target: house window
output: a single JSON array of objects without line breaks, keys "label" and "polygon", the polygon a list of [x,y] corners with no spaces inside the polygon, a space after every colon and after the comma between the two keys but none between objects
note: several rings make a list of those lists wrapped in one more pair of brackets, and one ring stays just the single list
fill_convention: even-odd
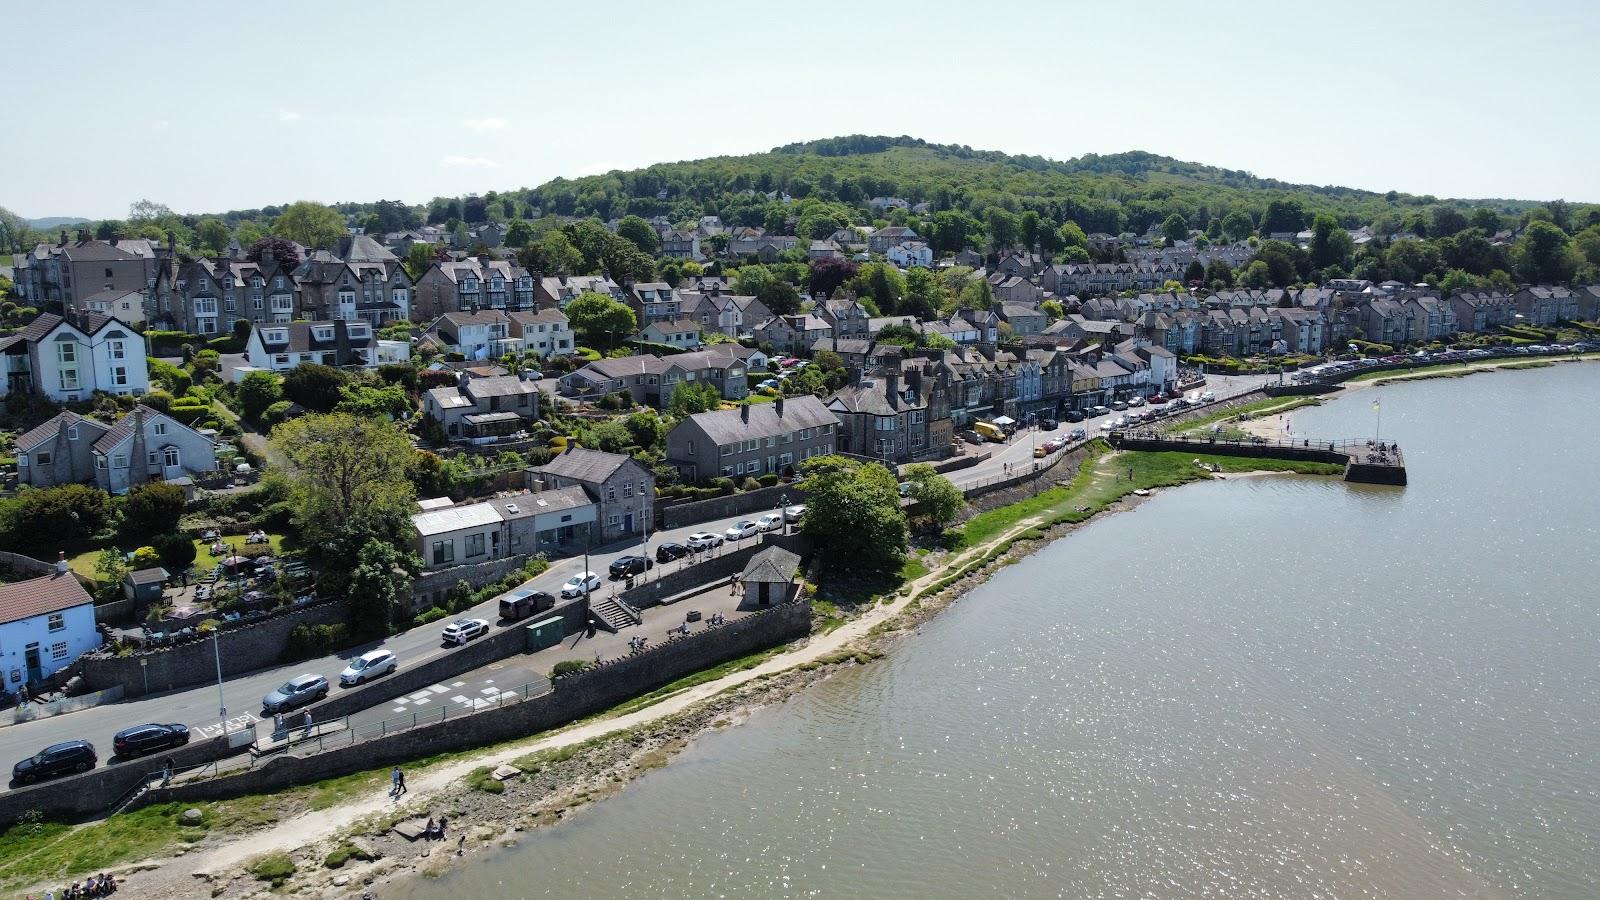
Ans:
[{"label": "house window", "polygon": [[726,466],[721,468],[721,475],[725,477],[732,476],[734,473],[732,468]]},{"label": "house window", "polygon": [[606,491],[606,498],[608,501],[612,501],[616,500],[616,490],[615,486],[608,485]]},{"label": "house window", "polygon": [[68,441],[74,441],[78,440],[79,434],[77,425],[73,425],[68,428]]},{"label": "house window", "polygon": [[124,342],[120,340],[108,341],[111,359],[125,359]]},{"label": "house window", "polygon": [[159,464],[160,457],[157,451],[149,451],[147,454],[147,465],[153,466]]},{"label": "house window", "polygon": [[48,630],[52,632],[63,630],[65,627],[64,614],[60,613],[53,613],[48,616]]},{"label": "house window", "polygon": [[608,516],[608,525],[612,527],[617,527],[620,522],[620,515],[613,513]]},{"label": "house window", "polygon": [[465,556],[469,558],[485,554],[485,541],[484,534],[480,534],[467,535],[465,545]]},{"label": "house window", "polygon": [[111,463],[112,468],[120,469],[128,467],[127,456],[124,454],[112,456]]},{"label": "house window", "polygon": [[127,386],[128,382],[127,368],[119,366],[112,369],[113,377],[113,384],[116,386]]},{"label": "house window", "polygon": [[67,659],[69,654],[67,642],[57,642],[52,644],[51,651],[51,656],[53,661],[58,661]]},{"label": "house window", "polygon": [[638,484],[638,489],[641,496],[646,495],[648,490],[647,481],[641,480]]},{"label": "house window", "polygon": [[623,496],[630,499],[633,495],[633,487],[631,483],[625,483],[623,486]]},{"label": "house window", "polygon": [[432,564],[436,566],[446,564],[454,561],[454,542],[449,540],[432,542],[431,549]]},{"label": "house window", "polygon": [[176,468],[180,466],[180,453],[178,448],[174,447],[168,447],[163,450],[164,460],[164,465],[169,468]]},{"label": "house window", "polygon": [[154,425],[153,433],[157,436],[163,436],[167,434],[167,427],[165,422],[157,421]]}]

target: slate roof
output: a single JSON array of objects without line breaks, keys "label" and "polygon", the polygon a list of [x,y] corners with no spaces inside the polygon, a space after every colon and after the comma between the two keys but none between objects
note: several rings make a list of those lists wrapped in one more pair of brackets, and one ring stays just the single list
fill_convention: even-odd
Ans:
[{"label": "slate roof", "polygon": [[10,623],[60,611],[85,604],[92,604],[92,598],[71,573],[58,573],[9,584],[0,584],[0,623]]},{"label": "slate roof", "polygon": [[16,438],[15,447],[19,452],[31,450],[35,447],[55,438],[62,428],[76,424],[99,430],[102,434],[111,427],[97,420],[87,418],[69,411],[65,411]]},{"label": "slate roof", "polygon": [[629,456],[577,447],[572,447],[541,466],[531,468],[534,472],[548,474],[583,482],[602,483],[614,475],[619,468],[629,460]]},{"label": "slate roof", "polygon": [[512,396],[537,393],[537,388],[534,383],[512,375],[504,375],[469,379],[464,388],[465,392],[475,398],[502,396]]},{"label": "slate roof", "polygon": [[488,501],[506,521],[589,506],[594,502],[582,487],[571,486],[542,492],[525,492]]},{"label": "slate roof", "polygon": [[[332,350],[338,347],[338,325],[333,321],[318,322],[294,321],[288,323],[258,326],[257,330],[261,336],[262,345],[268,353],[303,352],[314,350]],[[347,345],[353,349],[375,346],[377,339],[370,325],[366,331],[366,337],[352,337],[346,329]],[[323,340],[315,339],[314,327],[333,328],[333,337]],[[288,339],[284,342],[270,342],[267,336],[283,328]]]},{"label": "slate roof", "polygon": [[787,584],[792,583],[801,558],[796,554],[777,546],[770,546],[756,553],[750,560],[740,576],[740,581],[747,583],[778,583]]},{"label": "slate roof", "polygon": [[[806,395],[785,399],[781,417],[778,411],[778,404],[760,404],[732,409],[712,411],[693,415],[685,422],[692,422],[708,435],[711,440],[719,445],[791,433],[800,429],[839,424],[837,417],[815,396]],[[742,415],[746,409],[750,413],[747,422]]]}]

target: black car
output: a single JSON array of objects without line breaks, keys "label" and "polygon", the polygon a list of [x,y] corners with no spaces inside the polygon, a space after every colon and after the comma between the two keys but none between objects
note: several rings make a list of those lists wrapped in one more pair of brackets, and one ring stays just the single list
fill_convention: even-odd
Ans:
[{"label": "black car", "polygon": [[500,618],[508,620],[519,620],[535,613],[550,609],[555,605],[555,598],[549,593],[536,590],[520,590],[499,599]]},{"label": "black car", "polygon": [[1085,421],[1085,415],[1083,411],[1079,410],[1070,410],[1065,415],[1066,421],[1074,423]]},{"label": "black car", "polygon": [[94,747],[88,741],[76,740],[48,746],[34,756],[17,763],[13,771],[13,781],[22,784],[31,784],[39,780],[74,773],[86,772],[96,765],[97,759]]},{"label": "black car", "polygon": [[1052,418],[1041,418],[1038,426],[1040,430],[1053,431],[1059,427],[1058,421]]},{"label": "black car", "polygon": [[642,573],[653,567],[654,562],[644,556],[628,555],[614,560],[609,567],[609,574],[611,579],[615,580]]},{"label": "black car", "polygon": [[689,549],[682,544],[674,542],[665,542],[658,546],[655,555],[657,563],[665,563],[685,556],[690,553]]},{"label": "black car", "polygon": [[114,755],[126,759],[189,744],[190,730],[183,724],[156,724],[152,723],[132,727],[119,732],[113,738]]}]

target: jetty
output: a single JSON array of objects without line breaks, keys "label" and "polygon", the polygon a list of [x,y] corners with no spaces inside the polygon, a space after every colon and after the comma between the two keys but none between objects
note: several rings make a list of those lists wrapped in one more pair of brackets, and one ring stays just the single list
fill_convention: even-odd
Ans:
[{"label": "jetty", "polygon": [[1235,440],[1207,436],[1181,437],[1143,431],[1112,431],[1107,437],[1108,442],[1116,449],[1161,452],[1177,451],[1190,453],[1259,458],[1302,460],[1343,465],[1345,482],[1401,486],[1408,482],[1402,451],[1396,443],[1373,440],[1320,440],[1309,438],[1278,440],[1259,438]]}]

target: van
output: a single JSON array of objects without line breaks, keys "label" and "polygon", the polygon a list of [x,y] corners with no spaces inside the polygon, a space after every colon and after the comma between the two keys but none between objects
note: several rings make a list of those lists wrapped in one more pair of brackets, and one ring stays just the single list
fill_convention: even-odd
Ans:
[{"label": "van", "polygon": [[556,599],[551,595],[542,591],[524,589],[515,591],[500,598],[499,605],[499,614],[503,620],[516,621],[542,611],[552,608]]},{"label": "van", "polygon": [[974,423],[973,430],[986,439],[990,441],[1003,443],[1006,439],[1005,432],[998,426],[988,422],[979,422]]}]

